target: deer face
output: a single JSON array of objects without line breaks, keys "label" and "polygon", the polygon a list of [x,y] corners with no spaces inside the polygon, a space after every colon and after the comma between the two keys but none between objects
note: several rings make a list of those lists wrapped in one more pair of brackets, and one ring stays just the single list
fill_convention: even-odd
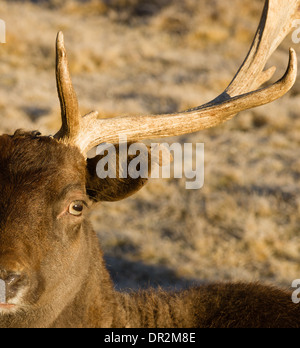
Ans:
[{"label": "deer face", "polygon": [[77,282],[84,276],[83,270],[87,268],[85,263],[89,237],[85,235],[83,226],[85,214],[90,202],[85,189],[86,169],[86,161],[77,149],[65,146],[52,139],[27,134],[17,135],[12,137],[6,136],[0,136],[0,278],[6,282],[6,295],[7,305],[0,305],[0,311],[16,310],[25,306],[49,301],[49,297],[59,296],[59,288],[68,281],[71,274],[78,276]]},{"label": "deer face", "polygon": [[14,136],[3,135],[0,140],[0,277],[6,284],[6,304],[0,304],[0,314],[11,313],[31,307],[42,307],[46,304],[60,302],[64,303],[79,291],[80,285],[88,274],[91,251],[91,241],[94,237],[86,217],[90,206],[96,201],[105,200],[111,201],[121,199],[135,192],[145,184],[145,180],[121,180],[115,179],[101,180],[97,178],[95,166],[98,159],[86,160],[77,148],[65,145],[52,138],[36,136],[35,134],[17,132]]}]

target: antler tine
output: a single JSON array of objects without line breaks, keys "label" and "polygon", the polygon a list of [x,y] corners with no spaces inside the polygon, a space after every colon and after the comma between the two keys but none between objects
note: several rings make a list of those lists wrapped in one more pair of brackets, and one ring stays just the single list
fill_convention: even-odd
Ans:
[{"label": "antler tine", "polygon": [[258,88],[264,83],[270,80],[276,70],[275,66],[264,72],[264,69],[268,60],[280,44],[291,31],[293,27],[293,21],[300,16],[299,10],[300,4],[300,0],[267,0],[265,3],[264,8],[259,26],[251,48],[245,61],[231,83],[225,91],[228,94],[232,97],[249,91]]},{"label": "antler tine", "polygon": [[64,37],[62,32],[59,32],[57,36],[56,45],[56,75],[57,87],[61,108],[62,127],[55,137],[60,139],[64,139],[70,142],[80,131],[81,116],[79,112],[78,99],[75,91],[73,87],[69,71],[67,56],[65,47],[64,42]]},{"label": "antler tine", "polygon": [[[231,83],[221,95],[212,101],[196,108],[181,113],[135,117],[131,116],[100,120],[97,120],[97,113],[92,113],[77,121],[77,127],[69,127],[70,121],[63,121],[63,129],[80,128],[72,142],[84,153],[100,143],[106,142],[117,143],[120,136],[126,136],[129,141],[133,141],[182,135],[213,127],[234,117],[238,112],[269,103],[281,97],[291,89],[295,82],[297,74],[297,59],[295,51],[291,48],[289,65],[286,73],[283,78],[276,83],[265,89],[256,89],[271,78],[275,71],[275,67],[264,72],[265,66],[269,58],[293,27],[293,21],[299,16],[300,0],[266,0],[261,20],[253,43],[246,59]],[[72,99],[73,93],[62,93],[68,97],[63,99]],[[78,111],[75,107],[76,112],[70,112],[78,115]],[[67,81],[71,80],[67,74]],[[65,132],[61,131],[60,135]]]}]

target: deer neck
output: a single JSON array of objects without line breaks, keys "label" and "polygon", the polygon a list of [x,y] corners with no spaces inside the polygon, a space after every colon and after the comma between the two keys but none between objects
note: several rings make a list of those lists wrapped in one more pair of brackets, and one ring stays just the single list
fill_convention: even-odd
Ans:
[{"label": "deer neck", "polygon": [[56,327],[111,327],[113,324],[114,313],[117,307],[117,298],[112,281],[105,265],[103,254],[100,248],[96,233],[90,231],[91,237],[90,246],[91,250],[87,257],[89,257],[89,267],[86,272],[86,276],[78,292],[71,303],[65,307],[61,313],[51,326]]}]

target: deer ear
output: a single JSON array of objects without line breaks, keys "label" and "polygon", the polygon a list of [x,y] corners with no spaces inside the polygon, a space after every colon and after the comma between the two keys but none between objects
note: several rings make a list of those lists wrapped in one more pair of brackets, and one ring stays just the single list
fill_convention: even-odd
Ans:
[{"label": "deer ear", "polygon": [[141,143],[121,145],[101,145],[97,150],[98,156],[87,160],[87,176],[86,183],[87,193],[90,198],[95,201],[100,201],[113,202],[122,200],[134,194],[146,185],[153,169],[158,166],[170,163],[171,159],[170,151],[163,146],[157,145],[153,148],[147,146]]}]

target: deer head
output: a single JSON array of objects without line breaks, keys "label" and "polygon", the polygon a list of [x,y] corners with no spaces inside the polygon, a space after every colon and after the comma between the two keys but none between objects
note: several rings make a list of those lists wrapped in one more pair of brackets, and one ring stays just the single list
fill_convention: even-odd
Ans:
[{"label": "deer head", "polygon": [[88,220],[88,210],[95,202],[121,200],[142,188],[146,184],[146,179],[98,179],[96,172],[97,158],[87,160],[87,151],[102,143],[118,143],[120,137],[125,135],[130,142],[181,135],[213,127],[234,117],[238,112],[270,103],[286,94],[294,84],[297,74],[297,62],[295,50],[290,49],[288,67],[284,76],[277,82],[260,90],[260,86],[271,78],[274,72],[274,68],[264,71],[266,62],[292,28],[292,23],[298,14],[299,0],[266,0],[261,21],[251,49],[246,59],[228,88],[217,98],[206,104],[184,112],[173,114],[132,117],[119,117],[111,119],[97,119],[97,112],[93,112],[81,118],[76,94],[72,85],[68,66],[63,34],[58,34],[56,45],[56,67],[57,87],[62,113],[62,127],[54,137],[42,136],[36,132],[31,133],[18,131],[13,136],[5,135],[0,137],[0,279],[6,283],[6,301],[0,305],[0,326],[29,325],[37,325],[38,318],[43,318],[43,326],[49,325],[69,306],[83,287],[99,281],[98,298],[105,298],[105,287],[110,284],[97,244],[96,234],[92,230]]}]

